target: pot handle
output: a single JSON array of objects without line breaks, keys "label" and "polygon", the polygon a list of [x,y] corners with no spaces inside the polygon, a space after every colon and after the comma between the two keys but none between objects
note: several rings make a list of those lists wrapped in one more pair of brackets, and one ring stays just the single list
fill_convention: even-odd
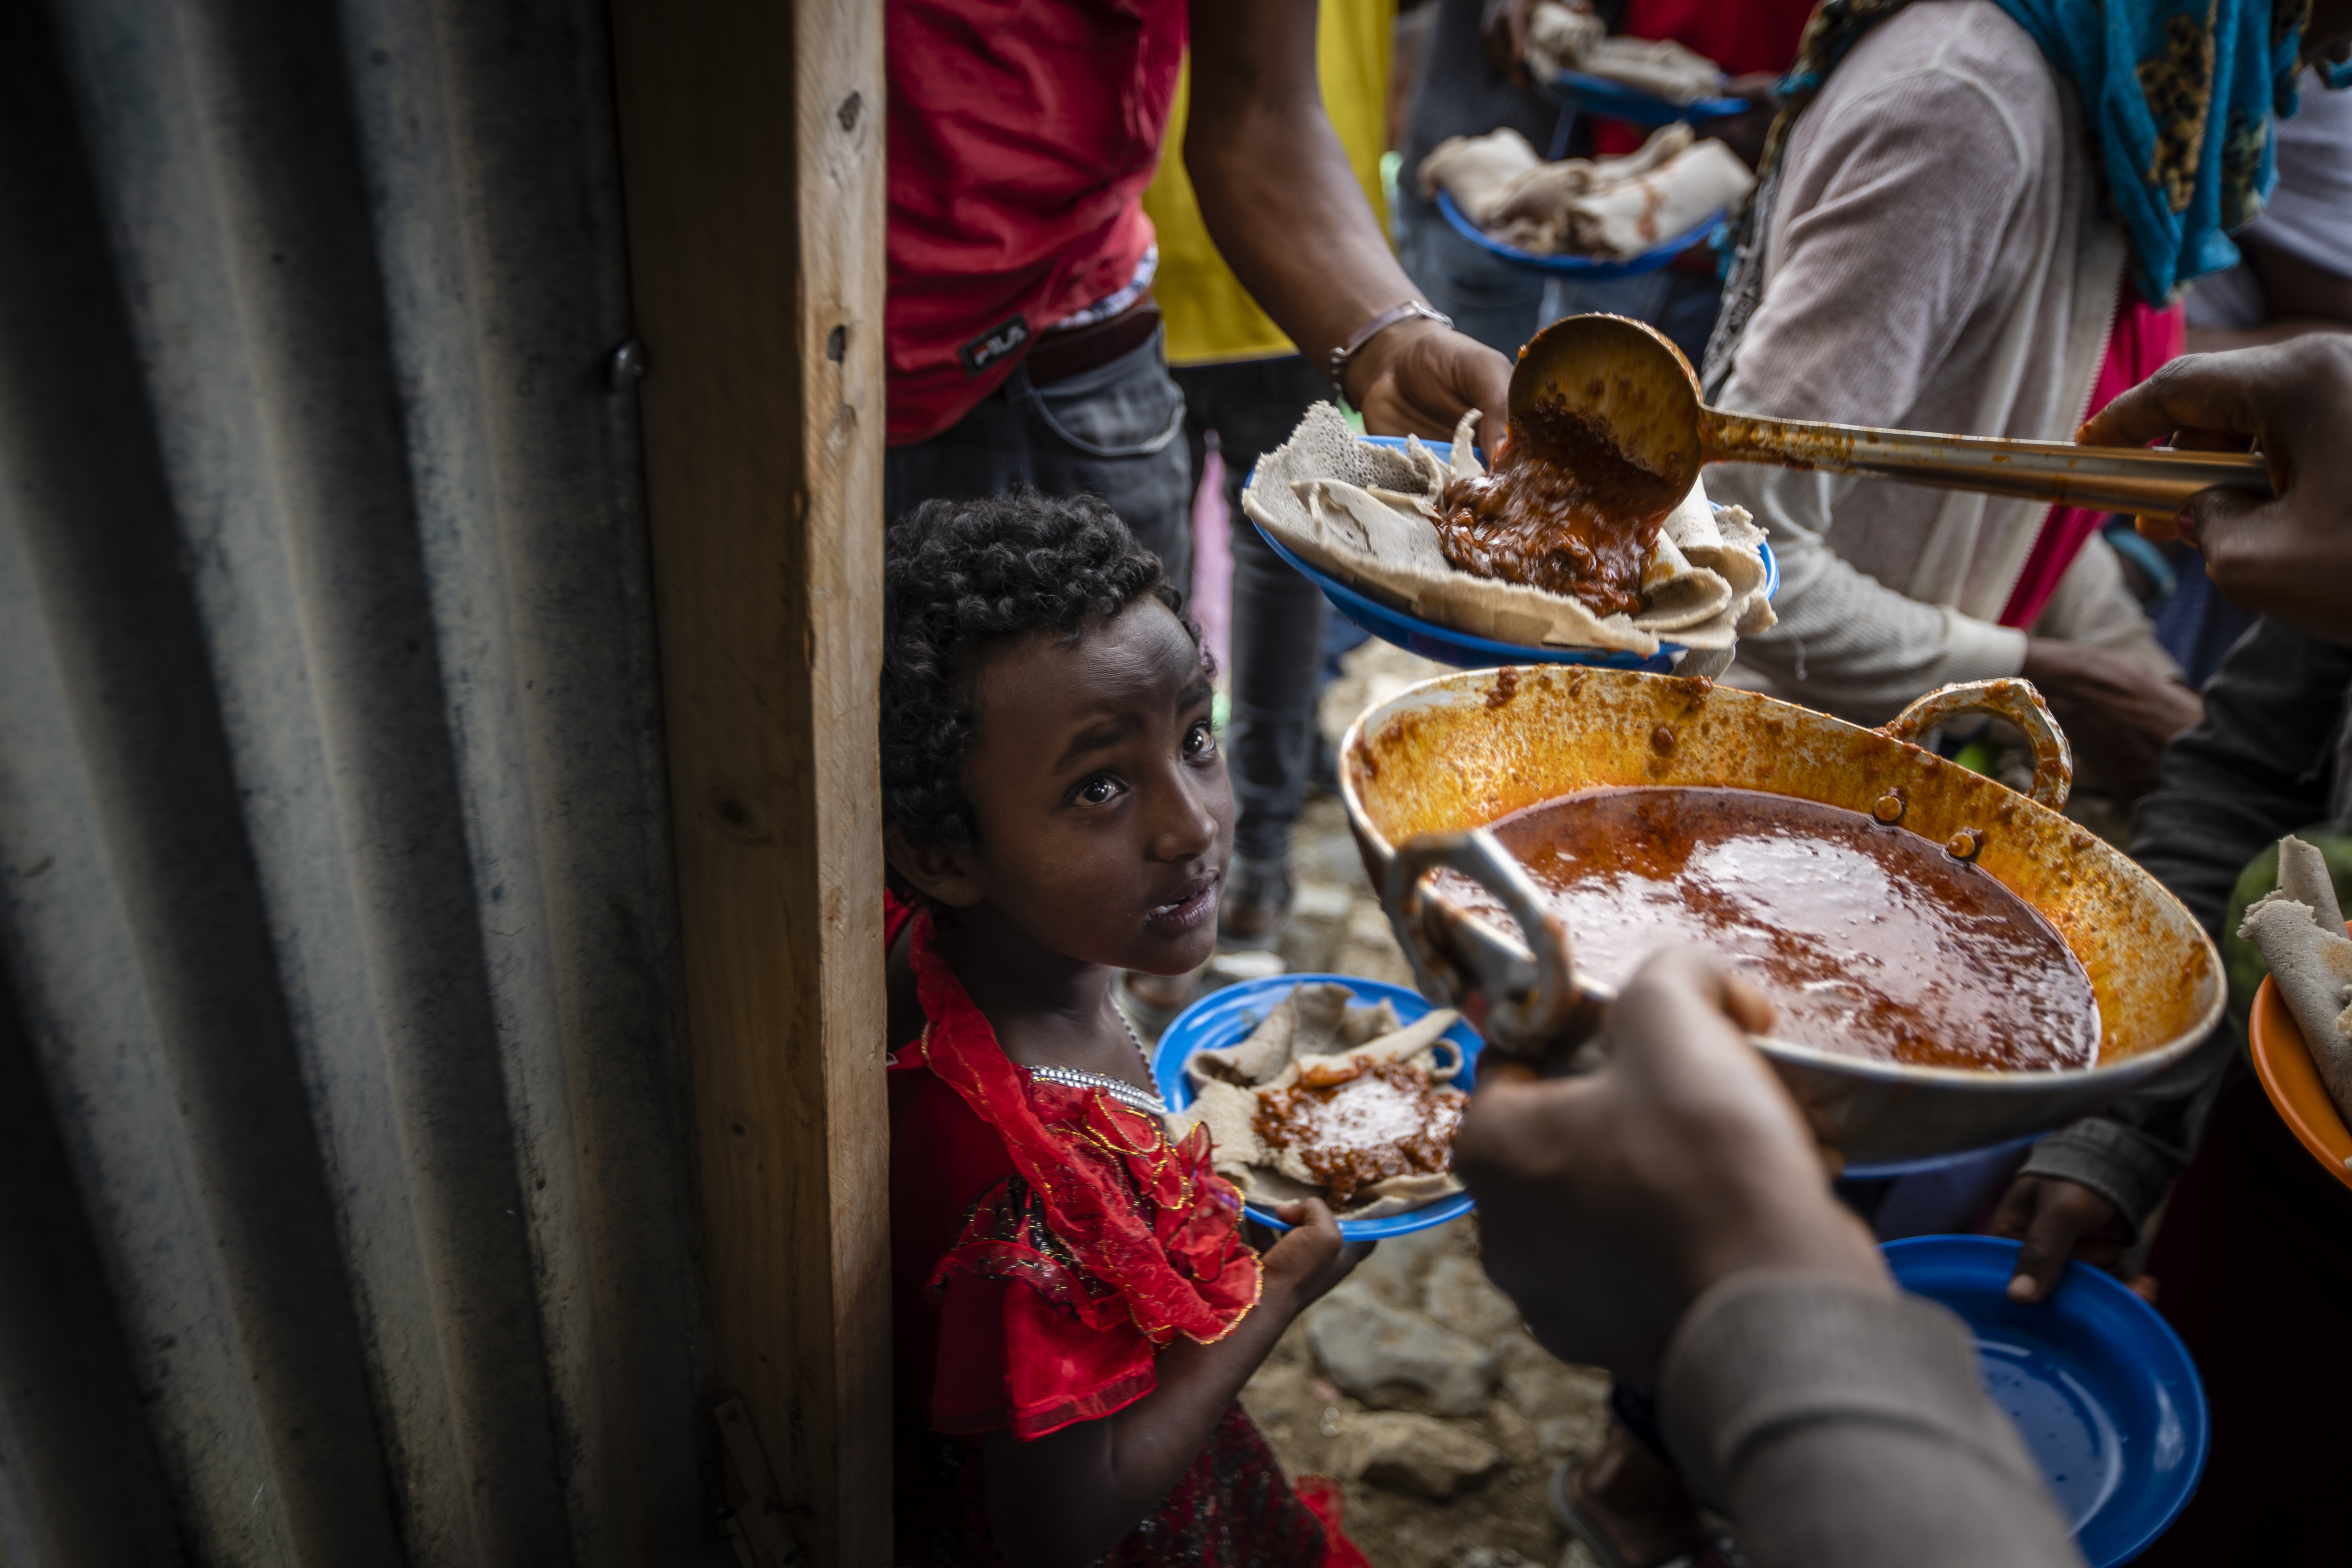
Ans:
[{"label": "pot handle", "polygon": [[1954,718],[1973,712],[2002,719],[2026,734],[2034,752],[2035,769],[2029,798],[2054,811],[2062,809],[2070,793],[2074,773],[2071,746],[2035,687],[2022,678],[2005,679],[1946,685],[1917,699],[1880,731],[1891,739],[1906,742]]},{"label": "pot handle", "polygon": [[[1398,848],[1388,868],[1382,900],[1396,936],[1412,966],[1423,996],[1460,1008],[1495,1050],[1530,1060],[1573,1045],[1597,1023],[1598,1007],[1588,1007],[1574,979],[1564,926],[1544,908],[1540,895],[1519,864],[1483,828],[1462,833],[1420,835]],[[1427,893],[1426,878],[1440,868],[1454,869],[1500,900],[1533,952],[1533,956]]]}]

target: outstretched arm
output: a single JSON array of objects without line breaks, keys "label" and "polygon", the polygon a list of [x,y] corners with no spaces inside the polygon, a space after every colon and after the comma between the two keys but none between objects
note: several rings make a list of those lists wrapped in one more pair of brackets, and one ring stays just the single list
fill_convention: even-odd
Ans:
[{"label": "outstretched arm", "polygon": [[1818,1143],[1787,1091],[1743,1034],[1769,1032],[1776,1015],[1765,996],[1697,949],[1669,949],[1647,960],[1608,1012],[1606,1065],[1588,1076],[1536,1079],[1516,1062],[1482,1063],[1476,1091],[1454,1146],[1454,1171],[1478,1202],[1482,1254],[1488,1275],[1516,1301],[1535,1338],[1561,1359],[1605,1366],[1620,1376],[1654,1388],[1678,1321],[1712,1286],[1757,1269],[1803,1270],[1854,1289],[1891,1297],[1894,1286],[1866,1229],[1834,1200]]},{"label": "outstretched arm", "polygon": [[1611,1007],[1607,1064],[1587,1078],[1531,1082],[1500,1066],[1485,1072],[1455,1149],[1455,1167],[1479,1202],[1482,1253],[1490,1276],[1512,1295],[1538,1340],[1561,1356],[1601,1363],[1658,1389],[1664,1435],[1695,1495],[1738,1519],[1747,1560],[1759,1568],[2000,1564],[2055,1568],[2082,1562],[2015,1429],[1986,1394],[1964,1325],[1938,1306],[1898,1295],[1865,1230],[1834,1201],[1811,1134],[1779,1079],[1740,1033],[1769,1027],[1770,1005],[1707,960],[1685,950],[1652,958]]},{"label": "outstretched arm", "polygon": [[1297,1226],[1266,1253],[1261,1300],[1223,1339],[1207,1346],[1181,1339],[1158,1357],[1153,1392],[1113,1415],[1026,1441],[1000,1431],[987,1444],[988,1501],[992,1530],[1001,1553],[1017,1568],[1074,1568],[1098,1559],[1154,1510],[1202,1451],[1224,1412],[1297,1315],[1345,1277],[1371,1244],[1343,1247],[1335,1218],[1320,1199],[1277,1212]]},{"label": "outstretched arm", "polygon": [[[1192,102],[1182,153],[1208,231],[1237,277],[1314,365],[1376,315],[1407,300],[1427,303],[1393,258],[1324,110],[1316,67],[1317,0],[1192,0]],[[1373,433],[1449,437],[1463,411],[1482,409],[1483,440],[1491,452],[1503,428],[1509,365],[1502,355],[1465,335],[1415,317],[1384,329],[1349,358],[1346,392]]]}]

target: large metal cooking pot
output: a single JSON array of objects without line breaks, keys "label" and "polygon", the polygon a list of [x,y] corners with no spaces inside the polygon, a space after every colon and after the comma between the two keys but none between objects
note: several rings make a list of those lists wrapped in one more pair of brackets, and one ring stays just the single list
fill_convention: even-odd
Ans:
[{"label": "large metal cooking pot", "polygon": [[[1341,791],[1364,861],[1431,999],[1466,1005],[1497,1049],[1592,1031],[1612,992],[1573,968],[1574,935],[1539,908],[1534,886],[1481,827],[1516,810],[1580,790],[1624,785],[1711,785],[1755,789],[1849,808],[1924,836],[1978,865],[2046,916],[2085,966],[2100,1011],[2102,1039],[2094,1066],[2061,1071],[1980,1072],[1864,1059],[1779,1039],[1758,1041],[1827,1143],[1856,1172],[1897,1170],[2031,1136],[2088,1112],[2161,1072],[2209,1034],[2223,1009],[2225,987],[2216,950],[2179,902],[2120,852],[2058,813],[2072,778],[2065,742],[2029,684],[2013,679],[1946,688],[1923,699],[1883,731],[1862,728],[1792,704],[1700,680],[1572,666],[1458,672],[1415,686],[1361,714],[1342,742]],[[2036,776],[2031,798],[1909,743],[1910,738],[1968,711],[1996,714],[2016,724],[2036,745]],[[1522,927],[1543,926],[1534,954],[1511,932],[1449,904],[1425,879],[1446,865],[1488,886]]]}]

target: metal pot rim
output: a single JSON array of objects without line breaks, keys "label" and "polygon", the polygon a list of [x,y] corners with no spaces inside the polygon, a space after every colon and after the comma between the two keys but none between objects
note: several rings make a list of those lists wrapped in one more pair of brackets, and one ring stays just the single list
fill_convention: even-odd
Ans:
[{"label": "metal pot rim", "polygon": [[[2103,1078],[2146,1079],[2164,1069],[2210,1037],[2226,1008],[2227,986],[2218,984],[2204,1008],[2189,1026],[2159,1044],[2113,1061],[2098,1060],[2084,1068],[2032,1070],[1973,1069],[1927,1066],[1851,1056],[1804,1044],[1764,1037],[1756,1042],[1768,1057],[1840,1077],[1894,1087],[1964,1089],[1972,1093],[2033,1095],[2092,1083]],[[1352,830],[1361,843],[1368,842],[1383,868],[1394,857],[1396,847],[1372,825],[1348,763],[1363,741],[1367,724],[1377,718],[1384,722],[1412,698],[1442,690],[1465,689],[1479,677],[1492,678],[1497,670],[1456,670],[1419,681],[1361,710],[1344,733],[1339,749],[1340,794]],[[1757,692],[1741,692],[1741,696],[1801,712],[1808,719],[1902,745],[1884,732]],[[1483,920],[1465,914],[1462,918],[1500,946],[1524,955],[1526,948]],[[2114,851],[2160,897],[2188,913],[2169,889],[2118,851]],[[1591,981],[1580,971],[1576,981],[1590,995],[1613,1002],[1616,989]],[[2022,794],[2016,798],[2020,806],[2064,822],[2063,815]],[[2210,939],[2191,918],[2188,923],[2208,948],[2217,975],[2221,966]],[[1736,784],[1720,786],[1780,793],[1752,784]],[[1594,670],[1593,675],[1640,673]]]}]

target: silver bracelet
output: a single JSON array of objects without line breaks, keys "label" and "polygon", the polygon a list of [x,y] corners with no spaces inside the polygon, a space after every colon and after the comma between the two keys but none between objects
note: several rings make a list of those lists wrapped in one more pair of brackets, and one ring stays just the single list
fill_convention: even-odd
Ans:
[{"label": "silver bracelet", "polygon": [[1425,318],[1449,330],[1454,325],[1451,318],[1418,301],[1409,300],[1381,312],[1358,329],[1344,343],[1331,352],[1327,363],[1327,373],[1340,398],[1345,401],[1344,373],[1349,359],[1379,332],[1398,322],[1414,317]]}]

